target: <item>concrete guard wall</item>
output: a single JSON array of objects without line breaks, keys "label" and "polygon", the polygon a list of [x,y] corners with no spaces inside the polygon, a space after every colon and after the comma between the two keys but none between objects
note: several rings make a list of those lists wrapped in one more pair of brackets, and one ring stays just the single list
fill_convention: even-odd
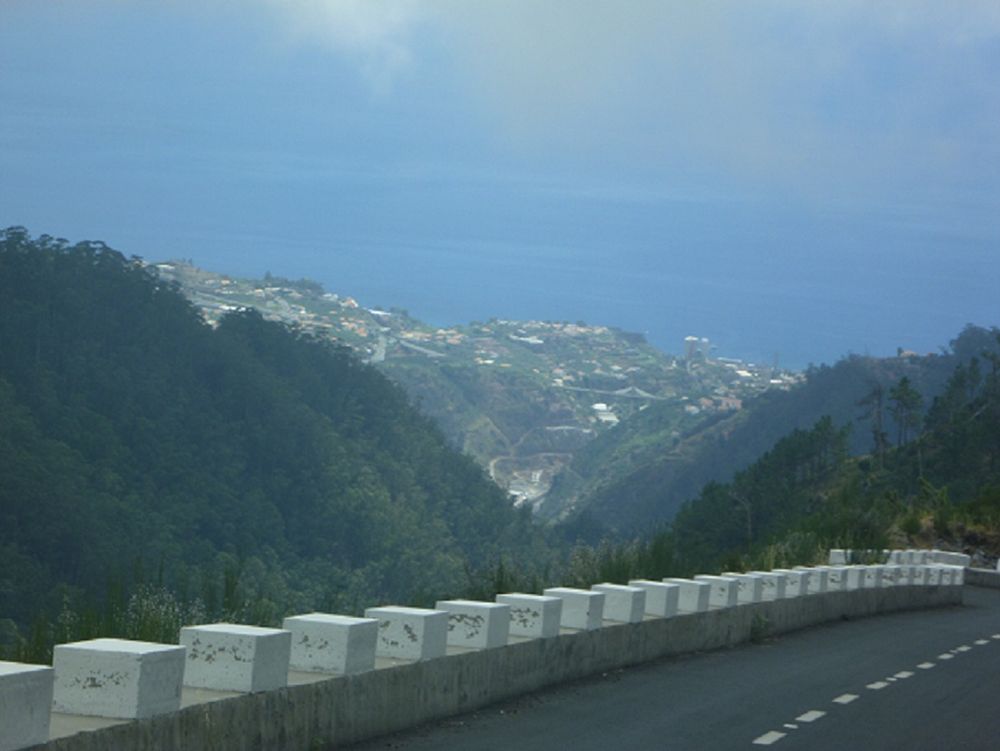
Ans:
[{"label": "concrete guard wall", "polygon": [[1000,570],[996,571],[988,569],[970,568],[966,568],[964,572],[964,583],[970,585],[974,586],[1000,589]]},{"label": "concrete guard wall", "polygon": [[51,751],[105,751],[110,748],[137,751],[303,751],[360,741],[494,703],[511,697],[593,674],[678,654],[733,646],[763,636],[775,635],[842,618],[857,618],[890,612],[961,604],[961,586],[911,586],[825,593],[630,623],[514,643],[502,648],[462,653],[424,661],[190,706],[175,713],[81,733],[34,747]]}]

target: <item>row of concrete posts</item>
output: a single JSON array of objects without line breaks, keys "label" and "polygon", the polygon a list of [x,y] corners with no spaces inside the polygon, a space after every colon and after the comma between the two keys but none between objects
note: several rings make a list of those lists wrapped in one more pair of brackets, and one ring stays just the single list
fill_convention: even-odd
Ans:
[{"label": "row of concrete posts", "polygon": [[[432,659],[463,650],[491,649],[524,640],[548,638],[573,631],[598,629],[609,623],[631,623],[753,603],[837,591],[913,585],[950,586],[963,584],[965,571],[959,562],[910,562],[910,554],[929,551],[892,551],[889,564],[821,566],[696,576],[692,579],[634,580],[625,585],[598,584],[588,589],[562,587],[546,589],[542,595],[515,593],[497,595],[495,603],[463,600],[438,601],[434,609],[388,606],[367,609],[364,618],[318,613],[286,618],[281,629],[221,623],[183,627],[176,645],[113,639],[98,639],[55,646],[52,667],[0,662],[0,751],[21,749],[48,741],[51,713],[132,720],[180,710],[183,687],[220,692],[262,692],[287,686],[290,671],[331,675],[355,674],[396,664]],[[831,551],[833,561],[846,551]]]},{"label": "row of concrete posts", "polygon": [[[828,561],[830,565],[840,565],[878,561],[893,564],[945,564],[966,567],[971,566],[971,557],[966,554],[949,551],[943,551],[936,549],[872,550],[830,549]],[[1000,562],[997,569],[1000,570]]]}]

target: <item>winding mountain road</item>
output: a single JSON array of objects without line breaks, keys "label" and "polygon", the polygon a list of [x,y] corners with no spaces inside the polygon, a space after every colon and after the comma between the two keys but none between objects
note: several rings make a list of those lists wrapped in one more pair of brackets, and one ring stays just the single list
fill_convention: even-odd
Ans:
[{"label": "winding mountain road", "polygon": [[391,748],[405,751],[491,749],[598,751],[638,749],[713,750],[770,747],[783,750],[970,750],[995,751],[1000,748],[1000,590],[966,587],[965,606],[894,614],[821,626],[755,645],[659,661],[570,684],[399,735],[374,740],[353,748],[360,751]]}]

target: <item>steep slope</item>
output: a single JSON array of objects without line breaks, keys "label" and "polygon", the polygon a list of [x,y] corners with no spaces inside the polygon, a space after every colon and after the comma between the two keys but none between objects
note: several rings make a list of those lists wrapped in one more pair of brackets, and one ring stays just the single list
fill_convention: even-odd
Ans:
[{"label": "steep slope", "polygon": [[465,583],[467,571],[506,548],[528,562],[538,541],[525,514],[517,513],[473,461],[450,448],[434,425],[412,408],[401,390],[345,350],[267,321],[253,311],[233,312],[212,329],[178,291],[141,263],[97,243],[68,244],[43,236],[34,241],[20,228],[0,234],[0,617],[21,620],[67,596],[101,596],[111,579],[131,579],[140,565],[176,589],[211,598],[222,570],[237,570],[244,588],[275,607],[334,607],[346,612],[374,599],[411,598],[418,593],[454,591]]},{"label": "steep slope", "polygon": [[[660,532],[636,542],[604,546],[577,556],[590,580],[626,581],[633,576],[690,575],[697,572],[763,569],[824,561],[830,547],[882,550],[887,547],[937,547],[970,553],[975,565],[994,568],[1000,555],[1000,355],[988,349],[982,357],[959,364],[928,412],[922,426],[902,445],[886,449],[882,454],[848,457],[848,429],[836,427],[828,415],[808,429],[791,432],[728,482],[707,484]],[[995,332],[994,345],[1000,345],[1000,332]]]},{"label": "steep slope", "polygon": [[[846,452],[855,456],[873,449],[873,405],[860,405],[877,387],[883,391],[882,431],[890,442],[896,442],[899,427],[891,414],[889,392],[904,376],[927,404],[942,391],[955,366],[985,351],[1000,351],[993,332],[969,325],[951,344],[950,349],[937,355],[875,358],[852,355],[831,366],[809,369],[803,383],[787,391],[770,391],[744,403],[744,409],[724,419],[702,424],[679,439],[662,440],[662,427],[651,420],[649,426],[624,423],[606,435],[606,440],[594,442],[579,464],[572,465],[566,478],[557,479],[556,491],[574,475],[598,480],[587,485],[575,503],[575,513],[565,521],[566,535],[592,540],[607,535],[633,535],[672,518],[684,501],[695,496],[706,482],[727,482],[734,473],[749,466],[779,440],[794,430],[809,430],[822,416],[830,416],[836,429],[851,427],[846,439]],[[628,462],[629,470],[623,474],[619,466],[620,437],[643,446],[642,461]]]},{"label": "steep slope", "polygon": [[[226,312],[251,306],[268,319],[288,323],[315,335],[348,346],[404,388],[414,403],[435,421],[452,444],[477,459],[496,483],[513,495],[517,504],[531,503],[547,518],[560,515],[574,500],[578,485],[562,482],[560,492],[548,499],[553,479],[593,437],[600,437],[614,424],[655,406],[655,413],[684,432],[715,411],[728,411],[734,404],[764,390],[786,388],[799,379],[797,375],[747,363],[709,359],[707,339],[690,348],[683,359],[672,357],[650,345],[641,334],[580,322],[491,320],[444,328],[426,325],[399,308],[367,308],[350,296],[325,291],[319,283],[307,279],[293,280],[268,274],[262,279],[246,279],[205,271],[182,259],[154,264],[161,277],[178,283],[209,323],[217,323]],[[589,466],[584,459],[565,478],[577,480],[577,469]],[[612,441],[628,443],[619,432]]]},{"label": "steep slope", "polygon": [[832,547],[877,547],[914,544],[960,547],[994,561],[1000,548],[1000,356],[987,351],[988,370],[982,374],[977,357],[971,367],[960,363],[929,411],[923,429],[911,440],[878,456],[848,459],[846,430],[834,428],[831,418],[822,418],[811,430],[793,432],[730,483],[707,485],[695,500],[681,508],[672,530],[681,559],[720,564],[735,554],[751,559],[786,554],[797,548],[799,554]]}]

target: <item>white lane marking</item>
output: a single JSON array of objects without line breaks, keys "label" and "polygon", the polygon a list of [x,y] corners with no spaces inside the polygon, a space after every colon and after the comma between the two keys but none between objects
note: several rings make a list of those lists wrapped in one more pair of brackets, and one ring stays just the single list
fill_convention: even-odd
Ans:
[{"label": "white lane marking", "polygon": [[950,653],[943,653],[939,655],[938,655],[937,659],[942,660],[948,660],[953,659],[954,655]]},{"label": "white lane marking", "polygon": [[771,745],[787,735],[788,734],[775,731],[770,731],[752,741],[753,744],[758,745]]},{"label": "white lane marking", "polygon": [[931,662],[924,662],[917,665],[918,668],[926,670],[935,667],[935,664]]},{"label": "white lane marking", "polygon": [[867,689],[874,690],[880,690],[890,685],[889,683],[882,681],[878,681],[873,683],[865,685]]},{"label": "white lane marking", "polygon": [[790,723],[784,723],[783,727],[790,729],[798,729],[798,725],[797,725]]},{"label": "white lane marking", "polygon": [[1000,640],[1000,634],[994,634],[990,637],[995,640]]},{"label": "white lane marking", "polygon": [[810,723],[826,715],[826,712],[817,710],[811,710],[795,718],[797,721]]},{"label": "white lane marking", "polygon": [[886,681],[892,683],[892,682],[896,682],[897,679],[895,677],[891,677],[891,676],[886,678]]},{"label": "white lane marking", "polygon": [[986,639],[979,639],[974,642],[975,645],[979,645],[979,646],[988,644],[990,642]]},{"label": "white lane marking", "polygon": [[847,693],[833,699],[832,702],[844,705],[851,703],[860,697],[853,694]]},{"label": "white lane marking", "polygon": [[899,672],[895,674],[895,677],[899,679],[905,679],[913,676],[914,674],[913,672],[904,670]]},{"label": "white lane marking", "polygon": [[955,651],[958,652],[966,652],[971,650],[971,647],[967,645],[962,645],[958,647],[957,647]]}]

